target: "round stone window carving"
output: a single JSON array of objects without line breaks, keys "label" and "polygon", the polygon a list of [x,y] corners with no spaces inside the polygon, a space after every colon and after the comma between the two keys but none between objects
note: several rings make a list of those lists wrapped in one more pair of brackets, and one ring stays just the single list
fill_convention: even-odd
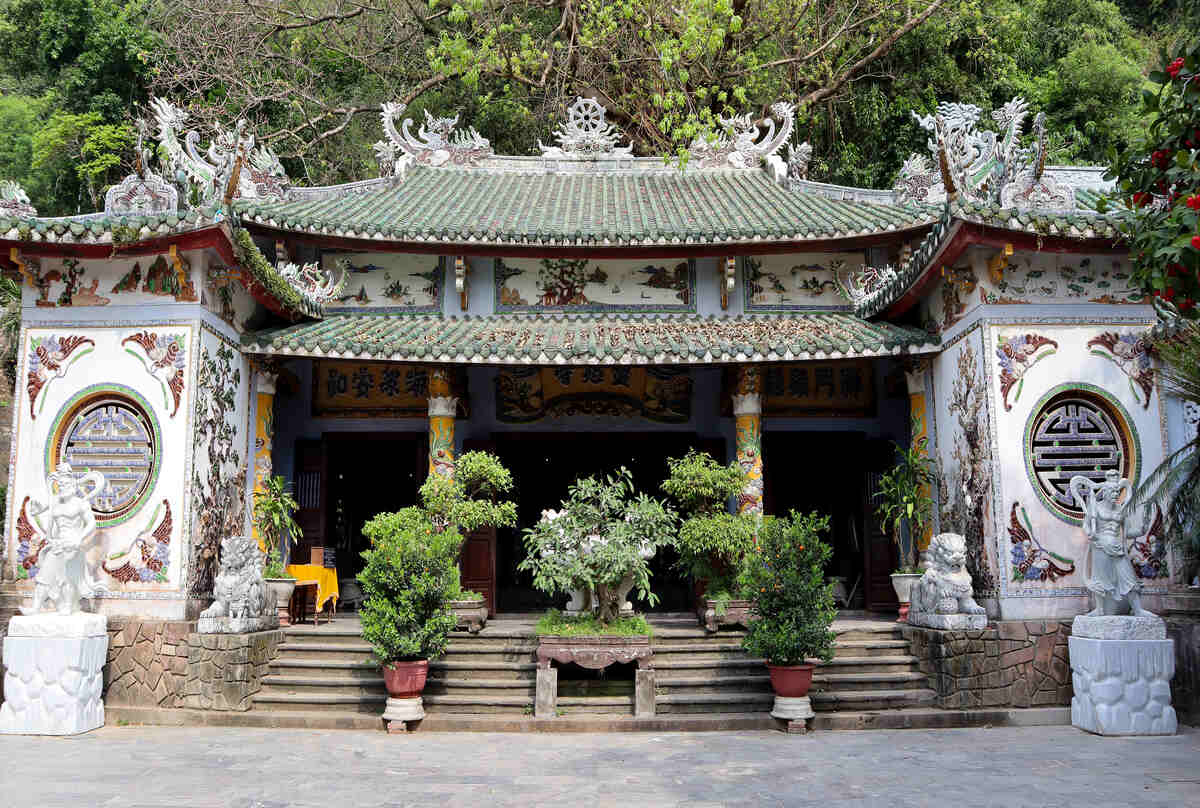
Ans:
[{"label": "round stone window carving", "polygon": [[94,471],[104,475],[106,488],[92,500],[92,507],[98,523],[103,527],[120,524],[135,514],[153,488],[160,468],[161,434],[151,409],[144,399],[131,389],[114,385],[87,388],[68,401],[56,418],[47,452],[47,469],[52,470],[65,461],[78,474]]},{"label": "round stone window carving", "polygon": [[1026,467],[1034,487],[1042,501],[1056,516],[1072,524],[1081,524],[1083,513],[1072,498],[1069,483],[1073,476],[1084,476],[1098,482],[1103,480],[1107,471],[1114,470],[1136,482],[1138,457],[1137,439],[1128,415],[1120,405],[1097,388],[1087,385],[1056,387],[1039,402],[1026,428],[1024,446]]}]

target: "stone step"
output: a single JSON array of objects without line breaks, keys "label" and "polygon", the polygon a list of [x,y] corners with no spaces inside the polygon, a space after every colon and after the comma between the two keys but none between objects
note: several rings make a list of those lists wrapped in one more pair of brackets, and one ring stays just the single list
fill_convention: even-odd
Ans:
[{"label": "stone step", "polygon": [[635,710],[635,702],[633,694],[626,696],[558,696],[557,701],[557,713],[563,715],[633,715]]},{"label": "stone step", "polygon": [[368,661],[374,659],[371,646],[364,642],[352,642],[345,640],[334,643],[295,641],[290,639],[278,646],[280,658],[297,659],[322,659],[338,661]]},{"label": "stone step", "polygon": [[382,715],[386,699],[386,693],[353,695],[327,694],[311,694],[295,695],[283,693],[271,693],[263,690],[253,696],[254,710],[325,712],[346,712],[376,714]]},{"label": "stone step", "polygon": [[819,668],[845,668],[848,673],[852,667],[857,672],[864,672],[877,669],[881,671],[893,670],[898,666],[915,666],[920,662],[919,658],[910,654],[900,654],[884,655],[851,656],[836,656],[828,662],[822,662]]},{"label": "stone step", "polygon": [[927,684],[927,676],[917,671],[905,671],[894,673],[825,673],[815,672],[813,676],[813,689],[823,692],[844,691],[885,691],[919,686]]},{"label": "stone step", "polygon": [[820,712],[809,722],[809,728],[816,730],[926,729],[940,728],[1018,726],[1022,727],[1067,725],[1071,723],[1070,708],[1011,708],[949,709],[909,707],[875,711],[842,711]]},{"label": "stone step", "polygon": [[814,711],[844,711],[886,710],[904,707],[916,707],[932,705],[936,697],[935,690],[923,689],[868,690],[809,691]]},{"label": "stone step", "polygon": [[483,679],[443,678],[430,676],[427,681],[424,693],[431,695],[473,695],[534,695],[536,683],[534,679]]},{"label": "stone step", "polygon": [[725,671],[737,671],[744,668],[746,672],[760,673],[765,671],[765,660],[753,658],[748,656],[713,659],[708,659],[693,657],[684,657],[665,659],[660,659],[656,654],[655,663],[655,668],[661,672],[666,671],[670,672],[709,669]]},{"label": "stone step", "polygon": [[691,713],[741,713],[771,710],[774,700],[774,694],[769,692],[753,693],[741,692],[737,693],[657,693],[655,699],[656,713],[668,714]]},{"label": "stone step", "polygon": [[315,677],[334,677],[378,678],[381,674],[379,664],[373,660],[369,661],[348,661],[321,659],[301,659],[286,657],[281,657],[272,661],[269,665],[270,674],[291,675],[299,675]]},{"label": "stone step", "polygon": [[691,714],[661,715],[639,718],[630,715],[577,713],[541,719],[528,715],[482,715],[441,713],[427,716],[417,728],[417,732],[543,732],[547,733],[642,732],[670,732],[772,730],[778,727],[777,721],[764,712],[747,713],[724,713],[716,715]]},{"label": "stone step", "polygon": [[506,662],[454,661],[437,660],[429,663],[429,675],[451,676],[457,679],[470,680],[480,678],[489,679],[536,680],[536,662]]},{"label": "stone step", "polygon": [[894,639],[864,640],[836,640],[834,646],[834,658],[841,656],[861,657],[866,656],[886,656],[907,653],[910,646],[909,642],[902,638]]},{"label": "stone step", "polygon": [[494,664],[525,664],[534,663],[536,659],[532,649],[484,651],[464,652],[450,648],[438,661],[448,663],[459,663],[471,665]]},{"label": "stone step", "polygon": [[899,625],[893,628],[883,625],[870,625],[840,629],[834,626],[837,642],[850,641],[854,642],[903,639]]},{"label": "stone step", "polygon": [[723,629],[715,634],[709,632],[694,621],[692,626],[675,626],[663,627],[657,625],[653,627],[653,641],[666,640],[674,642],[694,639],[701,640],[720,638],[729,638],[739,640],[745,636],[746,631],[739,629]]},{"label": "stone step", "polygon": [[534,695],[453,695],[431,694],[423,696],[424,709],[429,713],[457,713],[488,714],[503,713],[512,714],[533,713]]},{"label": "stone step", "polygon": [[300,676],[266,675],[263,680],[263,687],[255,697],[256,702],[263,693],[269,697],[275,695],[300,696],[337,696],[356,697],[386,695],[383,677],[365,678],[322,676]]},{"label": "stone step", "polygon": [[731,689],[760,692],[763,688],[770,689],[770,676],[765,673],[758,675],[719,675],[715,674],[705,675],[697,671],[699,675],[681,676],[664,676],[660,674],[656,676],[656,688],[669,691],[676,689],[684,690],[698,689],[718,691]]}]

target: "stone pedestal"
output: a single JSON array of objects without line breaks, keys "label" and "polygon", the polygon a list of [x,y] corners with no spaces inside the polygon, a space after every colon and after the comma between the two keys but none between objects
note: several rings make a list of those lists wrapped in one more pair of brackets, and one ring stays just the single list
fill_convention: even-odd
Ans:
[{"label": "stone pedestal", "polygon": [[656,691],[656,678],[654,669],[638,669],[635,673],[635,717],[653,717],[656,713],[655,699]]},{"label": "stone pedestal", "polygon": [[550,667],[536,669],[535,707],[534,714],[536,718],[555,718],[557,709],[557,669]]},{"label": "stone pedestal", "polygon": [[784,722],[784,730],[790,734],[804,734],[807,730],[807,721],[815,716],[809,696],[796,697],[785,697],[776,695],[771,715],[775,718]]},{"label": "stone pedestal", "polygon": [[383,718],[390,734],[398,734],[406,732],[412,729],[412,724],[421,720],[425,717],[422,697],[418,696],[410,698],[387,698]]},{"label": "stone pedestal", "polygon": [[981,630],[986,628],[988,620],[986,614],[968,614],[964,613],[946,614],[910,610],[907,617],[910,624],[914,626],[956,631]]},{"label": "stone pedestal", "polygon": [[6,670],[4,686],[6,700],[0,707],[0,734],[74,735],[104,726],[104,710],[102,699],[103,670],[108,645],[107,620],[103,615],[79,613],[72,615],[44,614],[12,617],[4,640],[3,655]]},{"label": "stone pedestal", "polygon": [[1072,702],[1072,724],[1080,729],[1102,735],[1171,735],[1177,731],[1177,718],[1171,703],[1170,683],[1175,665],[1173,642],[1165,637],[1165,623],[1158,617],[1081,617],[1075,619],[1069,644],[1074,690]]}]

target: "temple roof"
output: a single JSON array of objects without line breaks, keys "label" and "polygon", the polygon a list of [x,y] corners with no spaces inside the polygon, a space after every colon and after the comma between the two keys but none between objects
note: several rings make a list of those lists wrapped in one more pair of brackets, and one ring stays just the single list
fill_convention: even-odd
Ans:
[{"label": "temple roof", "polygon": [[925,227],[937,218],[938,210],[926,206],[835,200],[821,194],[791,191],[764,170],[688,168],[684,169],[571,172],[539,170],[540,159],[499,170],[414,165],[401,176],[338,188],[299,190],[285,200],[249,199],[234,203],[243,220],[283,230],[342,237],[450,244],[458,247],[480,245],[612,246],[709,245],[840,239]]},{"label": "temple roof", "polygon": [[938,350],[937,339],[922,330],[884,322],[869,322],[842,312],[739,317],[602,315],[450,317],[415,315],[328,315],[322,320],[246,334],[242,340],[246,352],[274,355],[481,364],[713,364],[750,361],[793,361],[926,353]]}]

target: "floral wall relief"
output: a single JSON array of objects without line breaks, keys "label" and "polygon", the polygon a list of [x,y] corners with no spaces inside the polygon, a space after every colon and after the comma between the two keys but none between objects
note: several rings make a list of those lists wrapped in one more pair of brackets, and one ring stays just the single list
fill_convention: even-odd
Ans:
[{"label": "floral wall relief", "polygon": [[174,418],[179,408],[184,387],[184,369],[186,362],[186,334],[160,334],[148,331],[142,331],[127,337],[120,342],[122,346],[132,342],[142,350],[138,351],[127,347],[126,351],[141,360],[147,372],[159,382],[163,389],[165,406],[171,406],[171,402],[166,399],[169,394],[173,399],[173,408],[169,416]]},{"label": "floral wall relief", "polygon": [[1054,581],[1062,577],[1073,574],[1076,568],[1074,560],[1054,553],[1044,548],[1035,537],[1027,515],[1020,503],[1014,501],[1010,514],[1009,529],[1012,581]]},{"label": "floral wall relief", "polygon": [[[1005,410],[1010,411],[1014,403],[1018,401],[1023,387],[1023,375],[1034,365],[1042,359],[1056,352],[1059,344],[1055,341],[1039,335],[1031,333],[998,338],[996,352],[998,362],[1000,385]],[[1009,395],[1015,385],[1016,391],[1010,404]]]},{"label": "floral wall relief", "polygon": [[1135,398],[1144,408],[1148,408],[1154,385],[1154,373],[1147,343],[1139,334],[1119,334],[1115,332],[1104,332],[1089,340],[1087,344],[1093,354],[1100,356],[1114,363],[1129,379],[1130,388]]},{"label": "floral wall relief", "polygon": [[170,546],[173,521],[169,501],[164,498],[142,531],[138,533],[125,550],[110,554],[100,565],[106,574],[121,582],[164,583],[168,580]]},{"label": "floral wall relief", "polygon": [[244,532],[245,490],[245,465],[237,446],[237,427],[233,420],[237,409],[236,400],[241,381],[241,368],[234,365],[237,356],[231,347],[222,342],[217,345],[214,356],[206,346],[201,348],[198,382],[195,397],[195,427],[197,456],[193,464],[192,494],[193,500],[193,542],[189,593],[194,596],[204,596],[211,593],[219,546],[223,537]]},{"label": "floral wall relief", "polygon": [[27,356],[27,376],[26,385],[29,401],[31,419],[35,418],[40,409],[35,407],[41,392],[52,382],[65,376],[68,370],[74,363],[94,349],[95,343],[93,339],[79,335],[48,335],[43,337],[33,336],[30,341],[30,350]]},{"label": "floral wall relief", "polygon": [[991,496],[991,454],[988,436],[988,415],[986,409],[986,387],[974,346],[968,343],[959,348],[956,372],[946,412],[952,417],[952,456],[958,466],[954,480],[943,474],[938,482],[941,506],[939,529],[964,534],[967,544],[967,567],[973,578],[976,593],[986,597],[996,594],[997,582],[987,561],[985,534]]}]

